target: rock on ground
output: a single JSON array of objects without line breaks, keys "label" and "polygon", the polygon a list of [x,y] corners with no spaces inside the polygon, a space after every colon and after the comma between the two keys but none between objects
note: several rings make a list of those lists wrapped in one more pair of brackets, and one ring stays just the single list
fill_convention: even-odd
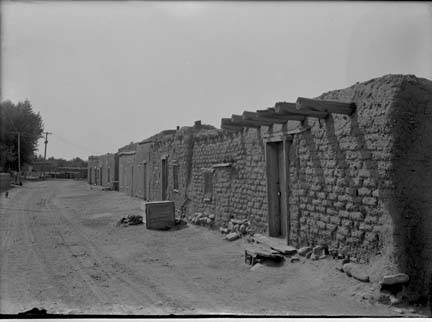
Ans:
[{"label": "rock on ground", "polygon": [[409,281],[409,277],[407,274],[401,273],[397,273],[399,274],[388,275],[384,276],[382,282],[380,282],[384,285],[392,285],[405,283]]},{"label": "rock on ground", "polygon": [[343,270],[347,275],[356,279],[363,282],[369,282],[369,276],[365,273],[362,270],[362,269],[353,263],[347,263],[343,265]]}]

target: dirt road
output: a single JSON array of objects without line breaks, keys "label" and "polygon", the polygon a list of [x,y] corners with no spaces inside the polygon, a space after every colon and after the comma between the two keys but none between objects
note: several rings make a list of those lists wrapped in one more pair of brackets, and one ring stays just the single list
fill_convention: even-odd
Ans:
[{"label": "dirt road", "polygon": [[44,307],[49,313],[74,314],[208,314],[216,313],[249,314],[395,315],[394,311],[380,305],[373,305],[360,300],[359,294],[367,289],[366,284],[355,281],[333,269],[331,260],[323,260],[318,262],[286,263],[281,267],[263,267],[253,272],[244,262],[242,241],[228,242],[223,240],[218,232],[199,227],[190,226],[174,231],[147,231],[144,226],[116,227],[116,222],[125,215],[140,212],[141,200],[129,197],[117,192],[105,192],[93,190],[84,182],[58,180],[27,183],[22,187],[12,189],[8,198],[0,196],[0,239],[1,243],[0,264],[0,313],[16,313],[36,307]]}]

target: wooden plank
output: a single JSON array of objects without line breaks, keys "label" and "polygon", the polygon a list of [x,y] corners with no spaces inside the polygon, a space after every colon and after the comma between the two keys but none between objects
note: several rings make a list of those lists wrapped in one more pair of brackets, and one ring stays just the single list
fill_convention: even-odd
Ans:
[{"label": "wooden plank", "polygon": [[311,99],[302,97],[298,97],[296,104],[297,105],[297,109],[302,110],[309,110],[325,112],[340,114],[351,115],[353,114],[356,108],[355,103],[351,102],[343,102],[337,101],[323,100]]},{"label": "wooden plank", "polygon": [[286,255],[291,255],[297,253],[297,249],[293,246],[289,246],[285,243],[285,239],[270,237],[259,234],[254,234],[253,239],[254,240],[259,243],[266,245],[272,249]]},{"label": "wooden plank", "polygon": [[284,187],[284,191],[283,193],[285,197],[282,201],[283,202],[283,206],[286,210],[285,211],[286,220],[285,222],[286,228],[285,226],[286,236],[286,243],[288,246],[290,242],[291,228],[291,217],[290,212],[289,201],[288,197],[290,194],[290,171],[289,173],[290,162],[289,153],[292,141],[290,140],[283,140],[283,169]]},{"label": "wooden plank", "polygon": [[303,108],[302,110],[298,108],[296,103],[278,102],[280,103],[276,103],[275,108],[275,113],[279,115],[301,115],[307,117],[321,118],[325,118],[329,115],[327,112],[321,111],[317,111]]},{"label": "wooden plank", "polygon": [[287,193],[287,188],[286,175],[285,177],[286,170],[284,166],[286,159],[284,155],[284,141],[281,141],[278,145],[278,149],[277,153],[279,170],[278,172],[279,176],[279,187],[280,195],[279,199],[280,207],[280,227],[282,237],[286,237],[287,233],[287,214],[288,210]]},{"label": "wooden plank", "polygon": [[280,114],[275,113],[277,112],[264,111],[262,112],[257,112],[257,113],[262,119],[266,119],[272,121],[276,123],[286,123],[286,122],[291,120],[296,121],[303,121],[305,120],[305,116],[297,114],[292,113]]},{"label": "wooden plank", "polygon": [[[255,112],[251,112],[245,111],[242,116],[243,120],[247,120],[256,121],[265,126],[269,126],[276,122],[271,120],[267,120],[261,117]],[[281,122],[284,123],[286,122]]]}]

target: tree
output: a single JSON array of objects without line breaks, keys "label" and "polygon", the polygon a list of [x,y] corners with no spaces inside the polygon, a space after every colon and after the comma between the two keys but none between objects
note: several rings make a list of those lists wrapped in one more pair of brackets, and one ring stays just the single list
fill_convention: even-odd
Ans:
[{"label": "tree", "polygon": [[42,138],[43,128],[43,122],[40,114],[33,111],[29,100],[15,104],[8,100],[0,103],[0,169],[11,170],[18,170],[18,142],[16,132],[21,132],[20,146],[21,164],[27,163],[31,163],[34,153],[37,149],[38,140]]}]

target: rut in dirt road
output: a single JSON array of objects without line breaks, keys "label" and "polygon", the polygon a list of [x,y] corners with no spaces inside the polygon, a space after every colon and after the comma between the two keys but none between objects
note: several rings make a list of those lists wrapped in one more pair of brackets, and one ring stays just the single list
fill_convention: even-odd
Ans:
[{"label": "rut in dirt road", "polygon": [[[156,285],[144,277],[133,276],[133,283],[127,275],[131,275],[126,266],[115,261],[90,241],[77,224],[67,217],[75,214],[61,206],[56,199],[55,187],[43,181],[37,184],[37,189],[29,190],[25,188],[15,191],[15,198],[8,202],[8,211],[1,214],[6,220],[6,224],[2,230],[2,275],[0,292],[1,313],[13,313],[27,309],[39,302],[44,302],[56,312],[55,304],[58,303],[60,307],[68,303],[72,304],[72,308],[84,306],[92,312],[101,308],[99,313],[107,313],[132,314],[142,307],[146,314],[164,314],[176,312],[181,306],[158,290]],[[154,304],[163,302],[163,307]]]}]

